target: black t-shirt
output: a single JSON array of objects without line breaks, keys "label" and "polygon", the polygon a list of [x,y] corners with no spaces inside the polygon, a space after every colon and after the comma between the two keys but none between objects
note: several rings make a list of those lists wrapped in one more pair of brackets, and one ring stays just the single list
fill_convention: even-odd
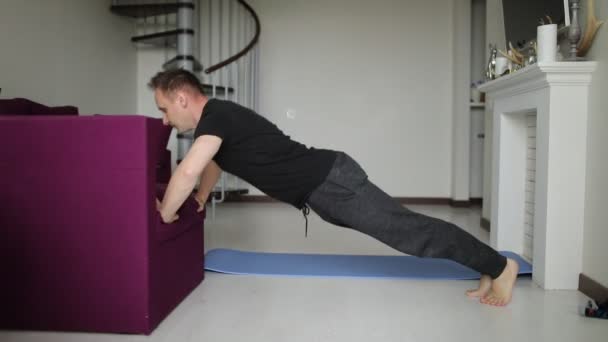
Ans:
[{"label": "black t-shirt", "polygon": [[222,169],[245,180],[273,198],[289,203],[299,209],[303,207],[311,192],[325,180],[336,157],[335,151],[311,148],[292,140],[275,125],[265,118],[251,110],[233,102],[210,98],[203,110],[202,116],[195,130],[194,138],[204,135],[220,136],[222,143],[219,150],[213,159]]}]

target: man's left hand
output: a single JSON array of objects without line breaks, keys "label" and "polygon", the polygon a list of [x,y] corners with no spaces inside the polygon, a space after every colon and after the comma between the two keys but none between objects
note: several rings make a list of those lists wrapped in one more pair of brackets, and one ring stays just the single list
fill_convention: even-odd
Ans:
[{"label": "man's left hand", "polygon": [[156,202],[156,208],[160,215],[162,220],[165,224],[169,224],[174,222],[179,219],[179,216],[176,214],[172,215],[174,216],[170,218],[165,217],[165,216],[161,210],[161,208],[162,206],[160,201],[157,197]]}]

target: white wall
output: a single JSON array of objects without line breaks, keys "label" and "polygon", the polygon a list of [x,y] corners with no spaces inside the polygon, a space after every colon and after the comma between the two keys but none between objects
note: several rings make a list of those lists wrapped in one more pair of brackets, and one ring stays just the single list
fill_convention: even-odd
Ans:
[{"label": "white wall", "polygon": [[[486,110],[482,107],[470,107],[470,116],[471,125],[470,134],[470,198],[482,198],[484,189],[483,185],[484,179],[484,151],[485,139],[479,135],[485,133],[484,119]],[[485,35],[486,19],[486,0],[473,0],[471,3],[471,29],[470,78],[471,82],[476,82],[485,79],[485,65],[488,63],[485,57],[486,51],[486,40]]]},{"label": "white wall", "polygon": [[487,63],[486,53],[487,49],[486,34],[486,0],[472,0],[471,5],[472,9],[471,24],[472,29],[471,34],[472,49],[471,54],[471,81],[477,81],[484,80],[485,76],[485,67]]},{"label": "white wall", "polygon": [[[587,57],[598,62],[598,68],[594,74],[590,92],[590,110],[588,119],[587,176],[585,211],[584,259],[583,266],[583,273],[595,280],[608,287],[608,240],[608,210],[605,209],[608,202],[608,160],[606,150],[608,143],[608,116],[606,110],[608,106],[608,99],[605,94],[608,87],[608,28],[605,23],[600,29],[590,53]],[[608,18],[608,1],[596,1],[596,16],[601,20]],[[583,30],[586,14],[582,12]]]},{"label": "white wall", "polygon": [[[492,178],[491,156],[492,146],[492,136],[493,116],[492,118],[493,107],[489,105],[490,101],[486,100],[485,115],[484,119],[485,129],[484,147],[483,188],[483,199],[482,218],[489,220],[491,219],[491,200]],[[505,51],[506,41],[502,5],[502,0],[486,0],[486,51],[485,55],[486,61],[489,60],[490,54],[489,45],[494,44],[500,49]]]},{"label": "white wall", "polygon": [[452,110],[453,114],[452,127],[452,156],[451,199],[469,201],[470,193],[470,178],[471,166],[470,162],[471,142],[470,136],[471,126],[470,92],[471,48],[471,34],[472,0],[454,0],[452,44],[453,48],[452,62],[453,66],[452,89]]},{"label": "white wall", "polygon": [[134,49],[130,41],[133,25],[127,19],[113,15],[109,10],[110,0],[28,0],[3,0],[0,9],[0,46],[2,46],[0,60],[0,85],[2,98],[24,97],[49,105],[76,105],[82,114],[101,113],[134,113],[136,106],[135,68],[136,64]]},{"label": "white wall", "polygon": [[[394,0],[371,1],[363,0],[252,0],[251,4],[260,16],[262,25],[260,65],[260,111],[293,138],[310,146],[343,150],[359,161],[375,183],[394,196],[450,197],[451,187],[452,99],[452,55],[453,3],[449,0],[408,1]],[[298,113],[294,120],[286,118],[286,109],[293,109]]]}]

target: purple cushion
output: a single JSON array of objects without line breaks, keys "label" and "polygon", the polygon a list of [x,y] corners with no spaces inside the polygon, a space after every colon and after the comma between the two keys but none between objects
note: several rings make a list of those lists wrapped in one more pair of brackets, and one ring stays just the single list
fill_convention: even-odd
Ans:
[{"label": "purple cushion", "polygon": [[30,114],[31,105],[31,101],[25,99],[18,98],[14,99],[0,99],[0,115],[25,115]]},{"label": "purple cushion", "polygon": [[48,107],[40,105],[32,107],[32,111],[31,114],[36,115],[78,115],[78,108],[74,106],[66,106]]},{"label": "purple cushion", "polygon": [[0,99],[0,115],[78,115],[78,108],[74,106],[65,106],[49,107],[39,103],[23,98],[16,98],[12,99]]}]

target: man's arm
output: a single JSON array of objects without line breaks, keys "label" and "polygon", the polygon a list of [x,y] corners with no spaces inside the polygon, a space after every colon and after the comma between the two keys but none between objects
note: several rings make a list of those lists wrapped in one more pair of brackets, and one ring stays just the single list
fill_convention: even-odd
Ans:
[{"label": "man's arm", "polygon": [[202,173],[198,191],[195,197],[199,204],[199,210],[197,211],[202,211],[210,193],[212,191],[220,176],[222,171],[215,161],[211,160]]},{"label": "man's arm", "polygon": [[159,209],[163,222],[169,223],[175,220],[175,215],[177,211],[192,192],[199,176],[212,159],[219,149],[223,139],[216,136],[208,135],[203,135],[196,139],[194,143],[182,161],[177,167],[170,180],[165,194]]}]

